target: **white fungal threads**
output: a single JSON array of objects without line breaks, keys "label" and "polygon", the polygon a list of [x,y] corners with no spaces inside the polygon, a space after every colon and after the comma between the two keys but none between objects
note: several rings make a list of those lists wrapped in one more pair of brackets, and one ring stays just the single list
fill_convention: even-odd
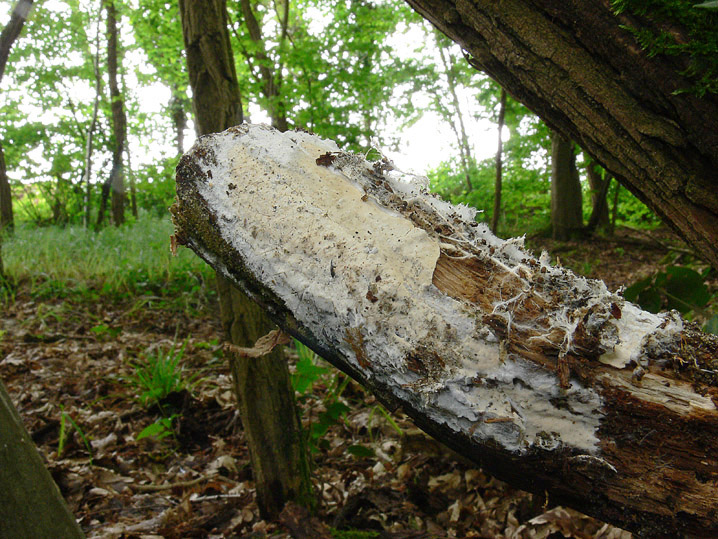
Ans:
[{"label": "white fungal threads", "polygon": [[[563,444],[587,453],[596,453],[601,397],[572,379],[566,388],[559,388],[555,373],[507,352],[493,330],[484,324],[474,308],[440,291],[431,283],[441,250],[453,259],[488,258],[513,286],[514,295],[493,302],[493,314],[505,318],[510,331],[527,330],[531,320],[515,321],[513,313],[536,292],[533,281],[540,272],[543,279],[570,280],[576,294],[588,299],[588,306],[613,301],[602,283],[591,282],[550,266],[544,256],[537,262],[523,250],[523,239],[503,241],[495,237],[485,225],[473,223],[475,210],[441,201],[395,172],[371,176],[372,165],[359,156],[341,155],[335,143],[301,132],[280,133],[268,126],[244,126],[199,140],[213,150],[217,159],[200,161],[209,180],[198,188],[216,215],[225,240],[239,253],[248,269],[283,301],[299,322],[341,354],[351,363],[438,422],[483,441],[493,440],[508,450],[522,452],[532,447],[550,449]],[[624,305],[625,320],[611,320],[615,327],[602,360],[620,369],[640,348],[643,336],[625,337],[622,324],[646,315]],[[569,301],[565,307],[547,315],[550,325],[563,331],[562,353],[571,351],[573,335],[580,320]],[[398,209],[404,204],[416,209],[414,220],[431,215],[439,226],[425,230],[414,225],[405,212]],[[651,314],[642,326],[649,333],[664,320]],[[316,165],[318,158],[329,153],[325,166]],[[376,181],[389,183],[378,191]],[[451,234],[440,231],[451,224]]]}]

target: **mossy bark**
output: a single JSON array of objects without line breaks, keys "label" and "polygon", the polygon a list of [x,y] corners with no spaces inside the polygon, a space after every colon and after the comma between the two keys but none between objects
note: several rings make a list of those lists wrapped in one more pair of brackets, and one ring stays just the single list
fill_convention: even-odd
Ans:
[{"label": "mossy bark", "polygon": [[0,379],[0,539],[31,538],[50,538],[71,539],[84,537],[82,531],[67,507],[58,488],[46,468],[11,401],[3,383]]},{"label": "mossy bark", "polygon": [[[311,507],[313,503],[308,460],[294,395],[283,351],[279,350],[262,359],[230,358],[240,414],[249,448],[257,492],[257,502],[263,518],[277,518],[286,502],[293,501]],[[197,134],[202,135],[220,131],[242,122],[242,107],[227,26],[226,0],[179,0],[190,81],[193,92],[193,105]],[[218,273],[217,278],[222,320],[226,338],[236,345],[248,347],[274,327],[265,313],[241,291]]]}]

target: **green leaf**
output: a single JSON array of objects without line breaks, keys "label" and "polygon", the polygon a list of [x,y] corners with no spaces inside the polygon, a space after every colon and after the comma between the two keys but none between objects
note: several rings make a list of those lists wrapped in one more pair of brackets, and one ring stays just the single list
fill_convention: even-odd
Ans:
[{"label": "green leaf", "polygon": [[374,450],[370,448],[363,445],[352,445],[347,448],[347,452],[354,456],[358,458],[370,458],[375,456]]},{"label": "green leaf", "polygon": [[638,296],[637,302],[643,309],[653,313],[658,313],[661,309],[663,299],[658,289],[654,287],[644,289]]},{"label": "green leaf", "polygon": [[292,379],[294,389],[301,394],[306,393],[318,379],[329,371],[327,368],[316,366],[308,359],[304,359],[297,362],[296,367],[296,371]]},{"label": "green leaf", "polygon": [[683,313],[693,310],[696,307],[703,307],[710,299],[710,295],[702,277],[699,273],[689,268],[678,266],[672,266],[667,269],[668,277],[666,281],[665,288],[666,295],[668,299],[668,308],[678,310]]},{"label": "green leaf", "polygon": [[694,8],[715,9],[718,9],[718,0],[709,0],[699,4],[693,5]]},{"label": "green leaf", "polygon": [[626,288],[623,295],[626,300],[632,302],[637,303],[639,295],[642,291],[651,286],[653,280],[652,276],[641,280]]},{"label": "green leaf", "polygon": [[142,430],[135,439],[140,440],[147,437],[155,437],[158,439],[162,439],[172,434],[171,424],[172,426],[172,420],[175,416],[168,418],[162,418],[151,424]]}]

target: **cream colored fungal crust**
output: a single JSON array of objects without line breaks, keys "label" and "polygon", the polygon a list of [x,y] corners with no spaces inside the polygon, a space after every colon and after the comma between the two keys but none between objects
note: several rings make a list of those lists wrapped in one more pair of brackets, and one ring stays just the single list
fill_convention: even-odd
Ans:
[{"label": "cream colored fungal crust", "polygon": [[[473,226],[474,209],[453,206],[434,197],[398,172],[376,173],[364,158],[342,154],[334,143],[304,132],[279,132],[267,126],[245,125],[198,141],[214,150],[215,159],[200,161],[208,181],[198,188],[217,216],[224,239],[234,247],[255,277],[282,299],[294,316],[316,336],[341,353],[353,366],[425,411],[428,416],[458,431],[469,432],[479,441],[491,440],[516,453],[535,447],[550,449],[561,444],[588,454],[597,453],[601,397],[572,379],[568,388],[559,388],[554,373],[519,357],[506,354],[494,332],[465,304],[442,293],[431,282],[441,249],[449,249],[458,256],[491,256],[495,263],[525,282],[528,291],[536,274],[559,280],[571,279],[576,293],[595,303],[623,300],[610,295],[603,284],[583,279],[551,266],[545,258],[536,261],[522,249],[522,240],[501,241],[483,225]],[[625,319],[610,321],[616,327],[605,345],[604,362],[621,369],[640,349],[644,336],[665,322],[663,318],[624,306]],[[439,222],[452,223],[452,237],[418,227],[401,211],[407,205]],[[552,315],[552,324],[565,330],[565,350],[570,350],[573,331],[578,323],[570,303]],[[410,357],[423,349],[440,353],[441,362],[424,362],[422,369],[411,368]],[[507,298],[495,304],[493,313],[510,321],[517,298]],[[642,331],[628,336],[621,327],[640,318]],[[325,155],[326,166],[317,165],[317,158]]]}]

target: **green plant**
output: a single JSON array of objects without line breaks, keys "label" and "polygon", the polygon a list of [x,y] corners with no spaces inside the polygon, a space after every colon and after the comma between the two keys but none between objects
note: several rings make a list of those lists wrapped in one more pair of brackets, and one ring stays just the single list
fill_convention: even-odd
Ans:
[{"label": "green plant", "polygon": [[197,382],[197,374],[185,379],[184,370],[180,363],[188,342],[186,339],[178,349],[175,342],[168,350],[158,349],[155,353],[143,356],[141,360],[132,365],[134,372],[128,379],[130,385],[141,391],[138,397],[139,401],[145,406],[155,403],[161,408],[161,400],[174,392],[178,392],[184,389],[190,390]]},{"label": "green plant", "polygon": [[112,328],[105,324],[100,324],[89,328],[93,333],[99,337],[108,337],[109,339],[113,339],[117,337],[121,331],[121,328]]},{"label": "green plant", "polygon": [[664,309],[674,309],[684,314],[696,308],[704,307],[711,297],[704,282],[707,275],[707,271],[701,274],[691,268],[680,266],[668,266],[665,271],[660,271],[635,283],[625,290],[624,296],[627,300],[638,303],[644,309],[654,313]]},{"label": "green plant", "polygon": [[90,456],[90,464],[93,465],[92,456],[92,450],[87,438],[83,431],[70,415],[64,411],[63,407],[61,405],[60,426],[58,438],[58,447],[57,454],[58,458],[61,457],[64,452],[69,435],[73,427],[82,440]]},{"label": "green plant", "polygon": [[306,394],[312,388],[313,384],[319,380],[330,371],[328,368],[316,365],[320,357],[301,342],[294,340],[295,349],[298,355],[298,359],[296,365],[296,370],[292,377],[292,384],[295,391],[302,395]]},{"label": "green plant", "polygon": [[638,304],[647,311],[656,313],[661,310],[674,309],[690,320],[699,314],[708,319],[703,328],[705,332],[718,333],[718,313],[710,316],[707,309],[713,297],[705,283],[711,271],[710,267],[701,272],[686,266],[671,265],[665,269],[638,281],[625,290],[624,296],[627,300]]},{"label": "green plant", "polygon": [[295,340],[294,342],[298,357],[295,373],[292,376],[292,385],[301,397],[306,397],[310,392],[314,384],[321,380],[325,380],[329,389],[322,402],[326,409],[318,415],[318,419],[310,425],[306,434],[308,446],[311,452],[315,452],[326,443],[324,437],[331,426],[337,423],[349,410],[348,406],[339,400],[342,393],[349,382],[349,378],[345,377],[341,380],[338,372],[330,376],[330,369],[317,365],[321,358],[309,348]]},{"label": "green plant", "polygon": [[136,440],[140,440],[147,437],[154,437],[159,440],[160,440],[168,436],[176,436],[173,427],[173,422],[176,417],[178,417],[178,414],[173,414],[168,417],[162,417],[158,419],[153,423],[146,427],[137,435]]},{"label": "green plant", "polygon": [[380,536],[380,532],[369,530],[370,531],[362,530],[338,530],[332,528],[331,531],[332,537],[335,539],[370,539],[375,538]]}]

